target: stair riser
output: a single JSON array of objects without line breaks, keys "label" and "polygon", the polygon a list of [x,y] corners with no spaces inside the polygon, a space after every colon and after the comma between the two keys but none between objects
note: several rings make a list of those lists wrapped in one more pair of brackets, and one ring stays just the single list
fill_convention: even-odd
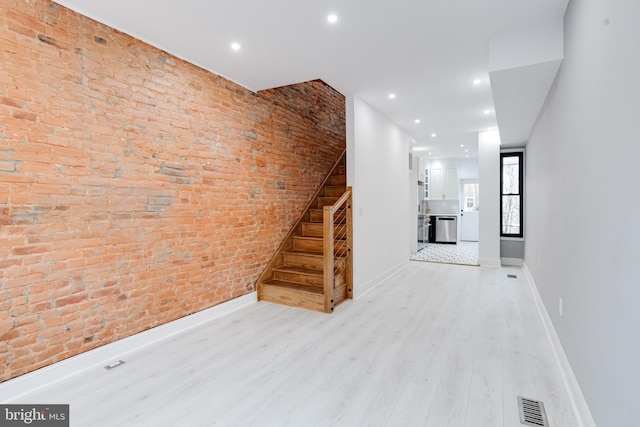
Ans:
[{"label": "stair riser", "polygon": [[318,197],[317,202],[317,207],[321,209],[325,206],[331,206],[339,199],[339,195],[338,197]]},{"label": "stair riser", "polygon": [[261,300],[295,307],[299,307],[322,312],[324,307],[324,296],[286,289],[281,288],[274,286],[263,285],[261,289],[260,296]]},{"label": "stair riser", "polygon": [[[284,253],[284,261],[285,265],[297,266],[322,271],[324,267],[324,263],[322,257],[305,254],[291,253]],[[344,265],[344,260],[338,257],[334,262],[334,268],[338,269],[342,269]]]},{"label": "stair riser", "polygon": [[323,221],[323,211],[318,209],[311,209],[309,213],[310,213],[310,220],[311,222],[322,223]]},{"label": "stair riser", "polygon": [[347,293],[346,286],[341,286],[343,287],[336,288],[333,293],[333,306],[337,305],[345,300],[347,296]]},{"label": "stair riser", "polygon": [[[316,254],[323,254],[324,250],[324,243],[322,240],[318,240],[302,239],[294,237],[293,244],[293,249],[296,250],[308,252]],[[343,241],[336,241],[334,244],[334,250],[337,256],[345,256],[345,247]]]},{"label": "stair riser", "polygon": [[325,187],[325,193],[324,195],[328,197],[341,197],[346,191],[346,187],[336,187],[332,186],[330,187]]},{"label": "stair riser", "polygon": [[323,261],[321,257],[311,256],[304,254],[285,253],[284,257],[284,261],[285,265],[299,266],[302,267],[309,268],[321,271],[323,268]]},{"label": "stair riser", "polygon": [[342,273],[337,274],[334,279],[334,289],[337,289],[341,287],[346,286],[346,280],[345,282],[344,272],[340,272]]},{"label": "stair riser", "polygon": [[323,276],[314,276],[301,274],[293,272],[281,271],[274,271],[273,276],[274,279],[282,280],[297,283],[312,285],[321,288],[323,287]]},{"label": "stair riser", "polygon": [[293,244],[293,249],[296,250],[304,251],[319,254],[323,254],[323,241],[321,240],[298,239],[294,237]]},{"label": "stair riser", "polygon": [[[308,275],[292,272],[276,270],[273,274],[273,278],[279,280],[289,281],[289,282],[305,284],[314,286],[321,288],[324,286],[323,277],[321,276]],[[335,275],[334,282],[334,289],[336,289],[346,285],[343,271]]]},{"label": "stair riser", "polygon": [[[309,237],[323,237],[324,228],[322,223],[303,223],[302,228],[302,235]],[[338,233],[343,232],[340,225],[334,225],[334,233]]]},{"label": "stair riser", "polygon": [[[323,223],[323,214],[324,216],[323,208],[317,209],[310,209],[310,217],[309,221],[316,223]],[[336,223],[344,223],[346,220],[344,212],[343,213],[344,209],[340,209],[336,212],[336,216],[342,220],[340,221],[333,221]]]},{"label": "stair riser", "polygon": [[329,185],[334,186],[346,186],[346,176],[344,175],[335,175],[331,176],[329,181]]}]

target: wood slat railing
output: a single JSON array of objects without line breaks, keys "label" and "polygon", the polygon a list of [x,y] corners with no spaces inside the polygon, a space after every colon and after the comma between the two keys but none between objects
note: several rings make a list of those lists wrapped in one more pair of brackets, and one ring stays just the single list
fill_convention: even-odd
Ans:
[{"label": "wood slat railing", "polygon": [[[332,312],[335,305],[345,298],[352,299],[352,187],[347,187],[346,192],[331,206],[323,207],[324,247],[324,311],[328,313]],[[344,282],[336,282],[336,276],[344,277]]]}]

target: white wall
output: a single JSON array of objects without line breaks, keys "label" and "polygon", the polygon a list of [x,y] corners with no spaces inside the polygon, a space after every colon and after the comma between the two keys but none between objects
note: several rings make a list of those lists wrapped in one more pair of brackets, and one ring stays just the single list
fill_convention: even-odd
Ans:
[{"label": "white wall", "polygon": [[478,160],[480,191],[480,203],[479,220],[480,224],[478,261],[481,266],[494,267],[500,267],[500,196],[499,192],[500,184],[500,140],[497,130],[478,133]]},{"label": "white wall", "polygon": [[[635,399],[640,381],[640,309],[640,191],[638,186],[640,179],[640,87],[638,80],[640,73],[640,2],[636,0],[571,0],[565,19],[565,60],[527,145],[526,218],[525,262],[533,277],[598,427],[636,426],[640,417],[640,408]],[[559,297],[564,301],[563,317],[558,316]]]},{"label": "white wall", "polygon": [[347,100],[347,122],[352,121],[348,126],[347,141],[347,154],[351,168],[348,172],[347,183],[353,187],[354,219],[353,229],[354,239],[353,255],[354,293],[356,298],[377,284],[383,279],[406,265],[410,255],[410,238],[416,238],[416,232],[410,235],[408,226],[409,204],[410,199],[409,187],[408,159],[410,143],[410,137],[391,121],[357,97]]},{"label": "white wall", "polygon": [[479,167],[477,159],[459,159],[458,162],[458,179],[460,180],[479,179]]},{"label": "white wall", "polygon": [[412,160],[413,165],[412,169],[408,171],[408,183],[409,207],[407,211],[407,224],[409,235],[413,232],[417,236],[414,238],[409,238],[409,252],[414,255],[417,251],[417,243],[418,211],[419,202],[424,199],[424,191],[421,191],[422,194],[418,194],[418,156],[413,153]]}]

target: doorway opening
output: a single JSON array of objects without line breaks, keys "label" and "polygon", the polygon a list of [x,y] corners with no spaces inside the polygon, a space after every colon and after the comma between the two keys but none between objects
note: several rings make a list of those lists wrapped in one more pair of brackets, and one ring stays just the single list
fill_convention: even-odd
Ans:
[{"label": "doorway opening", "polygon": [[448,215],[452,217],[457,215],[457,238],[453,238],[456,242],[438,243],[442,241],[437,238],[437,230],[430,230],[434,226],[438,227],[437,220],[443,218],[436,216],[436,221],[431,220],[428,230],[429,239],[424,239],[417,253],[409,259],[416,261],[422,261],[471,265],[478,265],[479,218],[480,198],[478,179],[462,179],[459,181],[460,187],[460,198],[453,208],[459,204],[459,214]]}]

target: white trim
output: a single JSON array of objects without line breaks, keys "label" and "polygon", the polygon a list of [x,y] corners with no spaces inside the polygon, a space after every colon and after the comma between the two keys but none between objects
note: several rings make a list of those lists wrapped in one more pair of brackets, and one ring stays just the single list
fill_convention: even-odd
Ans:
[{"label": "white trim", "polygon": [[504,267],[504,265],[509,266],[522,266],[523,262],[523,259],[519,258],[515,258],[501,257],[501,263]]},{"label": "white trim", "polygon": [[502,265],[500,259],[494,259],[486,258],[482,259],[478,258],[478,264],[482,267],[500,268]]},{"label": "white trim", "polygon": [[367,283],[361,286],[354,286],[354,299],[362,298],[365,294],[369,292],[379,285],[405,268],[409,265],[409,260],[407,260],[394,267],[375,278],[371,280]]},{"label": "white trim", "polygon": [[524,237],[509,237],[501,236],[500,239],[502,241],[514,241],[523,242],[525,241]]},{"label": "white trim", "polygon": [[544,304],[540,294],[526,262],[523,262],[522,268],[531,290],[536,304],[537,309],[544,326],[548,338],[551,344],[556,361],[560,369],[564,384],[569,396],[573,412],[580,427],[596,427],[596,425],[584,396],[566,355],[563,349],[562,344],[559,338]]},{"label": "white trim", "polygon": [[125,355],[202,325],[215,319],[250,305],[257,302],[257,292],[252,292],[204,310],[108,344],[10,380],[0,383],[0,402],[7,403],[18,400],[22,397],[39,389],[46,387],[89,369],[104,366],[120,359]]}]

